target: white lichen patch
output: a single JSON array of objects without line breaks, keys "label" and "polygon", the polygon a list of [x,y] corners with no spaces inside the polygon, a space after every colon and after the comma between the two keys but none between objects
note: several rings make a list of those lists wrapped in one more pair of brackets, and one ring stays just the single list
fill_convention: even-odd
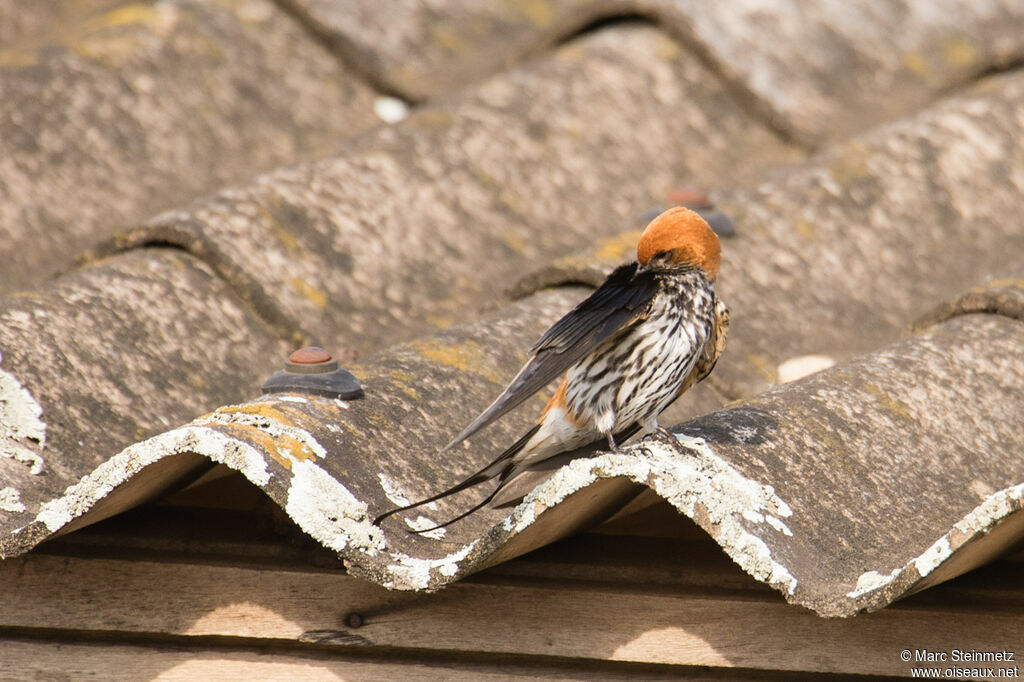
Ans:
[{"label": "white lichen patch", "polygon": [[773,559],[770,548],[764,539],[748,529],[752,525],[764,526],[766,531],[792,536],[792,532],[783,520],[793,514],[789,505],[776,494],[772,486],[747,478],[720,457],[700,438],[680,438],[681,454],[657,441],[647,440],[629,447],[624,455],[607,454],[592,458],[574,460],[529,494],[504,523],[505,531],[519,532],[532,523],[539,509],[550,507],[599,478],[623,476],[648,486],[690,518],[702,516],[715,528],[713,535],[733,560],[754,577],[790,594],[794,592],[798,581],[786,567]]},{"label": "white lichen patch", "polygon": [[[933,572],[955,553],[964,544],[968,543],[978,535],[987,532],[995,525],[1015,512],[1019,512],[1024,505],[1024,482],[993,493],[955,524],[952,529],[937,540],[920,555],[888,574],[882,574],[874,570],[868,571],[860,576],[854,589],[847,593],[848,597],[856,599],[872,593],[884,588],[910,568],[916,571],[916,579],[924,578]],[[959,537],[959,545],[954,547],[950,538]]]},{"label": "white lichen patch", "polygon": [[46,425],[42,420],[43,409],[29,391],[12,375],[4,370],[0,370],[0,457],[7,457],[23,463],[28,466],[30,473],[34,475],[42,474],[44,470],[44,461],[41,455],[46,443]]},{"label": "white lichen patch", "polygon": [[[412,501],[401,489],[400,485],[384,473],[379,473],[378,477],[382,490],[389,501],[398,506],[404,506],[409,505]],[[437,502],[431,502],[423,505],[421,509],[435,511],[439,508]]]},{"label": "white lichen patch", "polygon": [[256,485],[265,486],[270,477],[264,460],[254,448],[211,429],[193,426],[184,426],[129,446],[102,464],[75,484],[67,488],[62,496],[43,504],[35,520],[44,523],[51,532],[55,532],[93,507],[97,501],[106,497],[115,489],[147,466],[165,457],[188,452],[196,453],[222,463],[240,472]]},{"label": "white lichen patch", "polygon": [[382,490],[389,501],[398,506],[404,506],[410,504],[411,500],[400,491],[398,484],[393,481],[390,477],[383,473],[379,473],[378,477]]},{"label": "white lichen patch", "polygon": [[866,594],[882,588],[892,582],[900,573],[902,569],[896,569],[888,574],[883,574],[873,570],[868,571],[859,576],[858,580],[854,589],[846,594],[847,596],[854,599]]},{"label": "white lichen patch", "polygon": [[792,537],[793,535],[792,531],[781,520],[771,514],[764,516],[764,521],[776,530],[788,536]]},{"label": "white lichen patch", "polygon": [[584,488],[596,481],[598,477],[591,465],[597,459],[576,459],[559,469],[554,476],[528,494],[509,517],[503,521],[503,528],[509,532],[519,533],[534,522],[538,513],[544,509],[553,507],[575,492]]},{"label": "white lichen patch", "polygon": [[405,590],[416,590],[427,589],[431,584],[431,573],[434,569],[443,576],[449,578],[457,574],[460,562],[464,560],[476,546],[478,541],[474,541],[461,549],[446,556],[436,559],[415,558],[404,554],[392,554],[393,562],[387,569],[393,579],[385,584],[387,588]]},{"label": "white lichen patch", "polygon": [[962,544],[977,535],[988,531],[998,522],[1021,508],[1024,497],[1024,484],[1019,484],[992,494],[954,525],[951,531],[938,540],[921,555],[912,562],[921,577],[925,577],[937,568],[959,548],[951,545],[951,537],[959,537]]},{"label": "white lichen patch", "polygon": [[405,519],[405,523],[413,530],[417,531],[425,531],[420,533],[422,536],[437,539],[443,539],[447,532],[445,528],[436,528],[426,531],[423,529],[431,528],[438,525],[438,522],[421,515],[414,519]]},{"label": "white lichen patch", "polygon": [[1024,482],[1004,489],[994,493],[988,497],[954,526],[954,530],[963,533],[973,533],[989,529],[999,521],[1020,509],[1024,500]]},{"label": "white lichen patch", "polygon": [[[310,432],[295,426],[284,424],[266,415],[244,411],[218,411],[207,415],[196,422],[202,424],[241,425],[259,429],[273,438],[277,446],[277,452],[293,462],[304,461],[309,454],[322,459],[327,456],[327,451]],[[294,452],[285,444],[289,442],[297,442],[304,452]]]},{"label": "white lichen patch", "polygon": [[0,490],[0,511],[15,512],[24,512],[26,508],[20,499],[20,494],[17,489],[8,486]]},{"label": "white lichen patch", "polygon": [[367,514],[367,505],[355,497],[348,489],[312,460],[302,460],[294,463],[285,508],[286,513],[308,534],[325,546],[339,552],[347,548],[360,550],[372,556],[385,547],[384,536],[379,528],[371,524]]},{"label": "white lichen patch", "polygon": [[932,572],[952,554],[948,536],[943,536],[930,547],[921,555],[912,562],[920,576],[924,577]]}]

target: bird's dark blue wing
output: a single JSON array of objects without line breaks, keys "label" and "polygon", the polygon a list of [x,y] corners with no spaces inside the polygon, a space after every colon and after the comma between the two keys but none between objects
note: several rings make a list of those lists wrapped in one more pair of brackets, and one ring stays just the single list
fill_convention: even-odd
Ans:
[{"label": "bird's dark blue wing", "polygon": [[612,272],[598,289],[548,329],[529,351],[535,356],[544,351],[572,353],[578,348],[585,347],[573,360],[577,360],[643,313],[653,297],[657,287],[653,273],[647,272],[637,273],[637,263],[621,266]]},{"label": "bird's dark blue wing", "polygon": [[444,449],[447,450],[516,407],[570,368],[574,364],[607,340],[646,317],[649,306],[657,291],[657,282],[653,273],[639,270],[637,263],[621,266],[611,273],[601,286],[551,327],[531,348],[532,358],[520,371],[501,395]]}]

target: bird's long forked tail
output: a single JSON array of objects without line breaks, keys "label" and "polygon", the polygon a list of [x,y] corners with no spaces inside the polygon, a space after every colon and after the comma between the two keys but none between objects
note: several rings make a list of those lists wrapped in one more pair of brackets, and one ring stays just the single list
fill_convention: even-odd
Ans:
[{"label": "bird's long forked tail", "polygon": [[510,460],[521,450],[540,428],[539,422],[526,432],[523,436],[491,462],[475,473],[453,486],[432,496],[414,503],[389,510],[373,519],[373,525],[380,526],[381,522],[392,515],[431,503],[462,491],[498,476],[499,485],[482,501],[465,512],[439,525],[419,530],[409,530],[414,535],[445,527],[462,519],[481,508],[491,501],[503,487],[514,467],[514,463]]}]

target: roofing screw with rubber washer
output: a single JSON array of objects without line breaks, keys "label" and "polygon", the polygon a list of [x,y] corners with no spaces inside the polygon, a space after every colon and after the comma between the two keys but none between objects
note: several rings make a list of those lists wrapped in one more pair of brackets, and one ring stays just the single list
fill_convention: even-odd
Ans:
[{"label": "roofing screw with rubber washer", "polygon": [[310,346],[294,351],[286,361],[284,370],[274,373],[262,386],[263,394],[286,392],[304,393],[340,399],[355,399],[363,396],[362,386],[356,377],[346,370],[339,367],[338,361],[322,348]]},{"label": "roofing screw with rubber washer", "polygon": [[[700,191],[690,188],[682,187],[669,192],[666,197],[667,205],[672,206],[681,205],[694,211],[702,217],[719,237],[731,237],[736,235],[735,225],[730,216],[714,206],[708,197]],[[644,226],[662,212],[661,207],[644,213],[641,217],[641,221]]]}]

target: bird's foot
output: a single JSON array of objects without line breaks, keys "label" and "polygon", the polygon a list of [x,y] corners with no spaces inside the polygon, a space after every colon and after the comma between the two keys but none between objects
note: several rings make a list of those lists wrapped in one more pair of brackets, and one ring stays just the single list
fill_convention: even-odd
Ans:
[{"label": "bird's foot", "polygon": [[678,444],[677,436],[664,427],[659,426],[647,436],[647,439],[656,440],[671,447],[676,447]]},{"label": "bird's foot", "polygon": [[622,450],[611,433],[607,433],[606,437],[609,447],[609,451],[614,454],[619,455],[623,454]]}]

